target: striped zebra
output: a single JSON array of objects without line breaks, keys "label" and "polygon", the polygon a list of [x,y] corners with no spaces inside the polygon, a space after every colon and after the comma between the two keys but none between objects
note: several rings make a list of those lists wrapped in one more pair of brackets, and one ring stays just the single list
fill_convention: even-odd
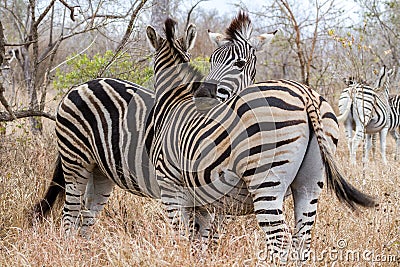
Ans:
[{"label": "striped zebra", "polygon": [[[63,226],[66,232],[79,231],[81,235],[86,235],[90,226],[95,223],[95,218],[105,205],[115,184],[124,189],[136,195],[160,199],[160,190],[156,179],[154,167],[149,160],[147,150],[151,149],[153,136],[152,115],[154,103],[154,92],[131,82],[115,79],[103,78],[93,80],[74,87],[64,96],[59,105],[56,118],[56,132],[59,153],[51,182],[43,198],[34,206],[33,213],[36,218],[42,218],[50,211],[58,196],[65,192],[66,197],[63,212]],[[189,50],[193,47],[195,26],[190,24],[186,40],[187,45],[185,62],[190,60]],[[224,188],[231,185],[228,181],[221,184],[213,183],[213,187]]]},{"label": "striped zebra", "polygon": [[[205,85],[194,93],[195,99],[198,108],[202,103],[201,110],[206,110],[216,103],[210,100],[206,101],[203,99],[217,99],[222,102],[241,91],[254,82],[256,71],[256,52],[270,43],[277,31],[257,36],[258,37],[251,36],[252,30],[252,24],[250,19],[247,14],[241,12],[233,19],[230,25],[226,30],[226,35],[219,33],[213,33],[209,32],[209,38],[217,47],[210,57],[210,71],[206,78]],[[324,134],[329,137],[331,143],[331,147],[334,151],[337,145],[339,132],[338,126],[335,114],[331,106],[322,96],[319,96],[320,110],[321,111]],[[236,68],[239,63],[242,68]],[[208,102],[212,104],[207,106]]]},{"label": "striped zebra", "polygon": [[[226,35],[214,33],[208,35],[210,38],[218,47],[210,57],[211,67],[210,72],[205,80],[205,85],[195,92],[195,102],[199,99],[214,97],[224,100],[241,91],[250,84],[254,83],[255,65],[255,52],[260,48],[256,45],[252,45],[250,41],[254,37],[250,37],[251,33],[251,22],[247,15],[240,13],[232,22],[226,31]],[[333,151],[336,149],[338,139],[338,124],[332,108],[321,95],[314,99],[319,104],[318,107],[321,113],[322,117],[323,132],[328,139],[330,147]],[[305,242],[308,246],[306,246],[304,251],[309,250],[310,236],[302,241],[296,240],[297,244],[293,247],[300,247],[301,242]],[[236,66],[238,61],[242,61],[243,59],[252,64],[244,64],[238,73]],[[300,219],[297,221],[297,232],[302,226]],[[247,75],[252,74],[252,79],[243,79],[243,75]]]},{"label": "striped zebra", "polygon": [[131,82],[114,79],[102,78],[93,80],[74,87],[64,96],[58,107],[56,119],[56,131],[59,154],[51,183],[43,199],[34,206],[34,215],[41,217],[47,214],[53,205],[57,197],[65,190],[65,200],[63,212],[63,226],[66,232],[80,230],[80,234],[86,235],[89,226],[93,226],[96,217],[106,204],[115,184],[124,189],[136,195],[156,198],[160,198],[160,192],[155,176],[154,170],[148,157],[144,144],[145,140],[151,140],[151,135],[147,136],[146,119],[150,118],[154,100],[154,92]]},{"label": "striped zebra", "polygon": [[[320,109],[320,96],[314,91],[305,86],[293,81],[269,81],[251,86],[212,108],[203,114],[197,111],[193,96],[200,90],[204,90],[201,76],[190,66],[183,64],[187,56],[184,48],[175,36],[176,23],[169,18],[165,25],[165,40],[150,25],[147,30],[148,41],[155,50],[154,59],[156,96],[152,122],[154,126],[154,145],[149,150],[161,191],[161,197],[170,223],[175,226],[181,223],[188,225],[188,218],[194,213],[196,224],[202,237],[207,237],[210,232],[212,218],[208,212],[209,209],[233,215],[255,214],[260,227],[265,231],[270,255],[278,255],[285,262],[292,238],[283,213],[283,198],[289,186],[293,193],[297,226],[293,238],[297,251],[309,251],[311,231],[315,218],[318,199],[324,184],[323,175],[326,174],[328,188],[334,191],[339,199],[355,210],[358,205],[370,207],[375,203],[372,198],[362,193],[345,181],[334,161],[330,146],[322,130]],[[245,188],[236,191],[238,187],[222,192],[212,186],[214,180],[235,179]],[[176,67],[164,69],[171,65]],[[238,27],[234,32],[241,31]]]},{"label": "striped zebra", "polygon": [[[372,134],[379,133],[380,137],[382,161],[387,165],[386,154],[386,137],[388,132],[391,127],[391,111],[389,103],[389,76],[394,72],[391,70],[387,71],[385,66],[381,68],[378,79],[374,88],[363,84],[355,83],[344,89],[341,94],[339,100],[339,109],[340,113],[339,120],[344,122],[346,136],[348,140],[348,145],[350,153],[350,158],[353,165],[356,161],[356,151],[365,133],[366,135],[366,143],[365,147],[364,160],[368,160],[368,152],[371,146],[371,142]],[[353,138],[353,128],[355,128],[355,134]]]},{"label": "striped zebra", "polygon": [[390,95],[389,97],[390,113],[390,122],[389,131],[390,133],[396,141],[396,145],[395,160],[398,160],[400,155],[400,95]]},{"label": "striped zebra", "polygon": [[[393,159],[397,160],[399,159],[400,151],[400,95],[389,95],[390,117],[389,133],[390,133],[395,140],[396,144],[395,158]],[[373,150],[373,155],[374,153],[374,149],[376,146],[376,134],[373,134],[371,138],[373,143],[369,146],[372,146]]]}]

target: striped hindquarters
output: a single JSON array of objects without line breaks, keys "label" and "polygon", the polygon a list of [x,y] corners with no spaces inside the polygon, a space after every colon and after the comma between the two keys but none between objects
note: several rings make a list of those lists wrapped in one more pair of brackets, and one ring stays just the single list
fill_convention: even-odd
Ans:
[{"label": "striped hindquarters", "polygon": [[396,128],[400,127],[400,95],[391,95],[390,97],[389,95],[390,114],[390,122],[389,129],[392,130],[396,129]]},{"label": "striped hindquarters", "polygon": [[352,118],[360,121],[363,125],[367,126],[367,132],[374,132],[378,131],[383,128],[386,124],[389,118],[388,113],[389,113],[386,101],[384,95],[378,94],[374,88],[364,85],[357,84],[357,85],[346,88],[343,90],[339,99],[339,109],[341,114],[343,114],[347,111],[350,111]]},{"label": "striped hindquarters", "polygon": [[84,168],[89,172],[93,171],[93,168],[98,167],[102,173],[121,187],[128,189],[133,189],[140,192],[137,184],[129,179],[129,169],[125,167],[124,154],[125,156],[124,146],[129,140],[129,132],[125,123],[127,112],[127,108],[132,97],[138,89],[137,85],[114,79],[96,79],[71,89],[63,99],[58,109],[56,128],[60,155],[63,162],[64,171],[68,173],[74,173],[79,176],[83,174],[76,173],[74,166],[78,165]]}]

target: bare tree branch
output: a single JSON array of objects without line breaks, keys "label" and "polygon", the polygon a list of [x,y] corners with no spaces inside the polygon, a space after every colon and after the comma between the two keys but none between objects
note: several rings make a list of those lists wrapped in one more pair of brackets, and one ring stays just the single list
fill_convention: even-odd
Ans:
[{"label": "bare tree branch", "polygon": [[5,40],[2,23],[0,19],[0,67],[3,63],[5,58]]},{"label": "bare tree branch", "polygon": [[16,110],[18,111],[14,111],[14,117],[9,114],[10,113],[4,112],[0,112],[0,122],[11,121],[15,120],[16,119],[34,117],[44,117],[49,119],[55,121],[55,116],[49,113],[37,110]]},{"label": "bare tree branch", "polygon": [[318,38],[318,30],[320,19],[319,15],[320,9],[320,7],[317,0],[315,0],[316,2],[316,17],[313,36],[311,43],[311,48],[309,54],[307,58],[306,71],[306,78],[305,80],[307,85],[309,85],[309,82],[310,68],[313,58],[317,40]]},{"label": "bare tree branch", "polygon": [[198,5],[199,4],[202,2],[205,2],[209,0],[198,0],[198,1],[195,5],[194,4],[191,8],[188,13],[185,25],[185,28],[183,29],[187,29],[189,25],[190,21],[191,15],[194,10]]},{"label": "bare tree branch", "polygon": [[12,119],[16,119],[15,115],[10,106],[8,103],[8,102],[4,96],[4,92],[5,90],[2,83],[0,81],[0,101],[8,113],[7,113],[10,118]]},{"label": "bare tree branch", "polygon": [[[0,101],[4,107],[7,111],[9,116],[14,119],[15,119],[15,115],[14,115],[12,110],[8,102],[4,96],[4,93],[5,89],[4,89],[2,81],[0,81]],[[4,35],[3,28],[1,21],[0,22],[0,67],[3,64],[5,57]],[[0,76],[2,75],[0,72]],[[1,73],[1,69],[0,71]]]},{"label": "bare tree branch", "polygon": [[97,77],[101,77],[104,73],[111,65],[119,55],[120,52],[126,44],[129,38],[133,31],[133,26],[139,12],[147,1],[147,0],[136,0],[134,4],[135,6],[138,1],[139,3],[138,5],[132,13],[131,17],[124,35],[115,52],[113,56],[110,60],[105,67],[104,67],[98,72]]},{"label": "bare tree branch", "polygon": [[[55,2],[55,0],[51,0],[51,1],[44,11],[39,16],[37,20],[35,20],[32,26],[33,27],[38,27],[38,26],[46,16],[48,13],[52,8]],[[32,4],[32,9],[34,9],[35,5],[32,3],[35,1],[30,1]]]},{"label": "bare tree branch", "polygon": [[288,3],[286,0],[280,0],[280,2],[283,6],[284,7],[281,6],[282,11],[287,14],[288,17],[295,31],[295,37],[296,51],[300,65],[301,75],[303,83],[307,84],[308,86],[308,82],[306,78],[305,67],[305,62],[304,53],[302,47],[301,40],[300,27]]},{"label": "bare tree branch", "polygon": [[64,6],[70,10],[70,17],[72,21],[75,21],[74,14],[74,8],[78,6],[71,6],[63,0],[59,0]]}]

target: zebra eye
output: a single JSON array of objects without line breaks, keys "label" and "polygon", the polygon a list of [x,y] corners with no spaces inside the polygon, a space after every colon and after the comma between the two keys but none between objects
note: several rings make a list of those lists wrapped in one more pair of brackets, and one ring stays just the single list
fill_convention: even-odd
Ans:
[{"label": "zebra eye", "polygon": [[233,64],[234,66],[239,68],[241,69],[245,66],[246,62],[245,60],[241,59],[238,60]]}]

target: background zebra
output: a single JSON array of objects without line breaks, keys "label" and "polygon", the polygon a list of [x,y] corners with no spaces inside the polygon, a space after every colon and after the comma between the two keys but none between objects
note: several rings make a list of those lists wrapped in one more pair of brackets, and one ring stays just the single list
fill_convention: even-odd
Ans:
[{"label": "background zebra", "polygon": [[[371,134],[380,133],[381,153],[383,162],[387,165],[386,154],[386,138],[389,128],[391,128],[391,111],[389,103],[389,76],[394,72],[391,70],[387,71],[385,65],[381,70],[378,79],[374,88],[367,86],[363,84],[355,83],[343,90],[339,99],[339,110],[341,115],[339,120],[344,122],[346,136],[348,140],[348,144],[351,162],[355,164],[356,158],[356,151],[360,142],[363,138],[365,132],[367,137],[364,156],[366,161],[368,158],[368,154],[371,144]],[[353,138],[353,128],[355,128],[355,134]]]},{"label": "background zebra", "polygon": [[[312,226],[315,220],[318,198],[323,186],[323,172],[327,175],[328,187],[333,189],[340,200],[355,208],[357,204],[364,206],[374,206],[374,200],[360,192],[345,181],[334,162],[329,143],[321,130],[320,97],[315,91],[293,81],[270,81],[252,86],[206,112],[204,115],[198,112],[192,98],[196,90],[205,90],[199,82],[201,78],[190,66],[177,64],[185,62],[187,48],[175,39],[175,23],[168,19],[165,26],[166,32],[166,40],[159,36],[151,26],[147,31],[148,38],[155,51],[156,100],[153,118],[155,144],[150,154],[161,190],[161,199],[167,211],[169,220],[174,226],[182,220],[186,225],[192,211],[202,214],[200,218],[195,214],[201,235],[205,237],[209,234],[211,217],[207,215],[207,207],[239,215],[254,211],[260,226],[267,234],[267,244],[271,254],[281,256],[284,263],[291,241],[291,235],[285,222],[282,208],[285,192],[291,186],[295,204],[296,230],[293,236],[295,248],[302,254],[309,250]],[[223,192],[219,192],[208,184],[225,176],[236,177],[243,183],[248,194],[239,195],[232,191],[225,192],[224,198],[219,198]],[[217,196],[212,203],[202,204],[201,195]],[[158,70],[171,65],[178,65],[163,72]],[[234,32],[241,31],[240,25]]]},{"label": "background zebra", "polygon": [[396,145],[395,160],[398,160],[400,155],[400,95],[390,95],[389,97],[390,113],[390,120],[389,131],[393,137],[396,141]]}]

